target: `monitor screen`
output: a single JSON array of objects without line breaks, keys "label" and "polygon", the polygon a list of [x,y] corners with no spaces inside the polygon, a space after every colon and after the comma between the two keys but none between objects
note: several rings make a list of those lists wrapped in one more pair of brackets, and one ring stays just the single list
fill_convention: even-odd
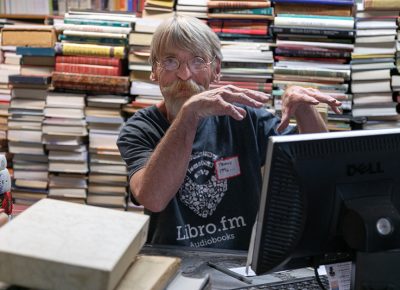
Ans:
[{"label": "monitor screen", "polygon": [[400,129],[376,130],[308,134],[270,137],[268,148],[259,210],[249,251],[252,268],[258,275],[278,270],[318,265],[354,259],[354,254],[386,251],[400,248]]}]

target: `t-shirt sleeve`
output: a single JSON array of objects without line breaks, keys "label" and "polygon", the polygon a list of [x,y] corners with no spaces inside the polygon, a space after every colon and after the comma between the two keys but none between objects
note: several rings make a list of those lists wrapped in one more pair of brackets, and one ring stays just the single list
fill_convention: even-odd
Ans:
[{"label": "t-shirt sleeve", "polygon": [[129,177],[129,180],[133,174],[144,167],[154,150],[160,139],[159,135],[154,128],[153,128],[140,116],[134,116],[129,119],[121,131],[117,141],[117,145],[121,155],[127,165]]}]

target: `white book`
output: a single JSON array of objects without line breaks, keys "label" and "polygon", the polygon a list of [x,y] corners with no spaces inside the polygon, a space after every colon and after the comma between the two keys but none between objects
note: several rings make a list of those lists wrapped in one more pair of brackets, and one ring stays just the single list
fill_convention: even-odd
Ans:
[{"label": "white book", "polygon": [[0,280],[8,283],[32,288],[47,289],[70,289],[81,290],[86,289],[111,290],[115,288],[145,242],[147,234],[149,217],[145,215],[131,213],[48,199],[42,199],[27,209],[14,220],[0,229],[0,260],[4,262],[0,264]]},{"label": "white book", "polygon": [[355,38],[355,43],[384,43],[382,42],[389,43],[393,43],[394,45],[395,39],[395,35],[384,35],[382,36],[365,36],[363,37],[359,36]]},{"label": "white book", "polygon": [[357,71],[353,71],[351,74],[352,81],[353,80],[373,80],[390,79],[391,77],[390,69],[383,69],[381,70],[373,70]]},{"label": "white book", "polygon": [[366,29],[364,30],[356,30],[356,36],[371,36],[376,35],[374,36],[392,35],[396,35],[396,29]]},{"label": "white book", "polygon": [[98,32],[84,31],[68,30],[64,30],[63,33],[65,35],[74,36],[91,37],[104,38],[121,39],[125,39],[127,38],[127,34],[121,33],[116,33]]},{"label": "white book", "polygon": [[356,29],[397,29],[396,19],[386,19],[384,20],[373,20],[357,21],[356,24]]},{"label": "white book", "polygon": [[177,4],[180,5],[184,5],[201,6],[207,6],[207,4],[208,0],[177,0]]},{"label": "white book", "polygon": [[362,94],[353,94],[353,101],[354,105],[361,105],[379,103],[389,103],[393,102],[393,100],[392,93],[366,93]]},{"label": "white book", "polygon": [[364,93],[385,92],[391,92],[391,84],[390,79],[388,80],[368,81],[354,81],[351,83],[351,87],[352,93]]},{"label": "white book", "polygon": [[69,30],[76,31],[97,32],[110,33],[114,33],[127,34],[131,32],[133,28],[129,27],[119,27],[95,25],[86,25],[66,24],[62,23],[62,24],[55,25],[55,29],[59,31]]},{"label": "white book", "polygon": [[279,26],[299,26],[313,28],[334,28],[353,29],[354,25],[354,19],[337,19],[331,18],[331,19],[316,17],[285,17],[277,16],[274,20],[274,25]]},{"label": "white book", "polygon": [[158,84],[153,83],[149,82],[145,82],[136,80],[132,80],[130,92],[133,95],[145,95],[156,96],[160,96],[162,95]]},{"label": "white book", "polygon": [[276,42],[277,46],[286,46],[284,45],[291,46],[307,46],[316,47],[329,48],[348,49],[353,49],[355,45],[351,44],[339,43],[319,42],[298,41],[281,40],[277,40]]}]

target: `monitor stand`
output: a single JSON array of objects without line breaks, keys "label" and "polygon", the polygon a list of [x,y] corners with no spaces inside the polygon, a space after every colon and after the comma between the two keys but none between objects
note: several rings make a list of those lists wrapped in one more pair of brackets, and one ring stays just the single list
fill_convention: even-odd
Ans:
[{"label": "monitor stand", "polygon": [[395,250],[393,251],[388,251],[372,253],[357,252],[355,262],[355,271],[352,271],[352,285],[354,285],[353,290],[391,290],[400,289],[400,273],[399,269],[400,261],[400,250]]}]

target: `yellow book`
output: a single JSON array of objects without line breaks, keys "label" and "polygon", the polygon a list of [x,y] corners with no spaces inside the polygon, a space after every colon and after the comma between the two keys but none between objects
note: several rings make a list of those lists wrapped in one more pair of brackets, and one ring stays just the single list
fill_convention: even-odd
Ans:
[{"label": "yellow book", "polygon": [[124,46],[110,46],[98,45],[86,44],[64,43],[57,43],[55,48],[57,52],[66,55],[70,55],[93,56],[100,56],[109,57],[124,58],[126,53]]},{"label": "yellow book", "polygon": [[163,7],[168,8],[173,8],[174,2],[175,1],[165,0],[147,0],[146,3],[146,4],[150,5]]}]

